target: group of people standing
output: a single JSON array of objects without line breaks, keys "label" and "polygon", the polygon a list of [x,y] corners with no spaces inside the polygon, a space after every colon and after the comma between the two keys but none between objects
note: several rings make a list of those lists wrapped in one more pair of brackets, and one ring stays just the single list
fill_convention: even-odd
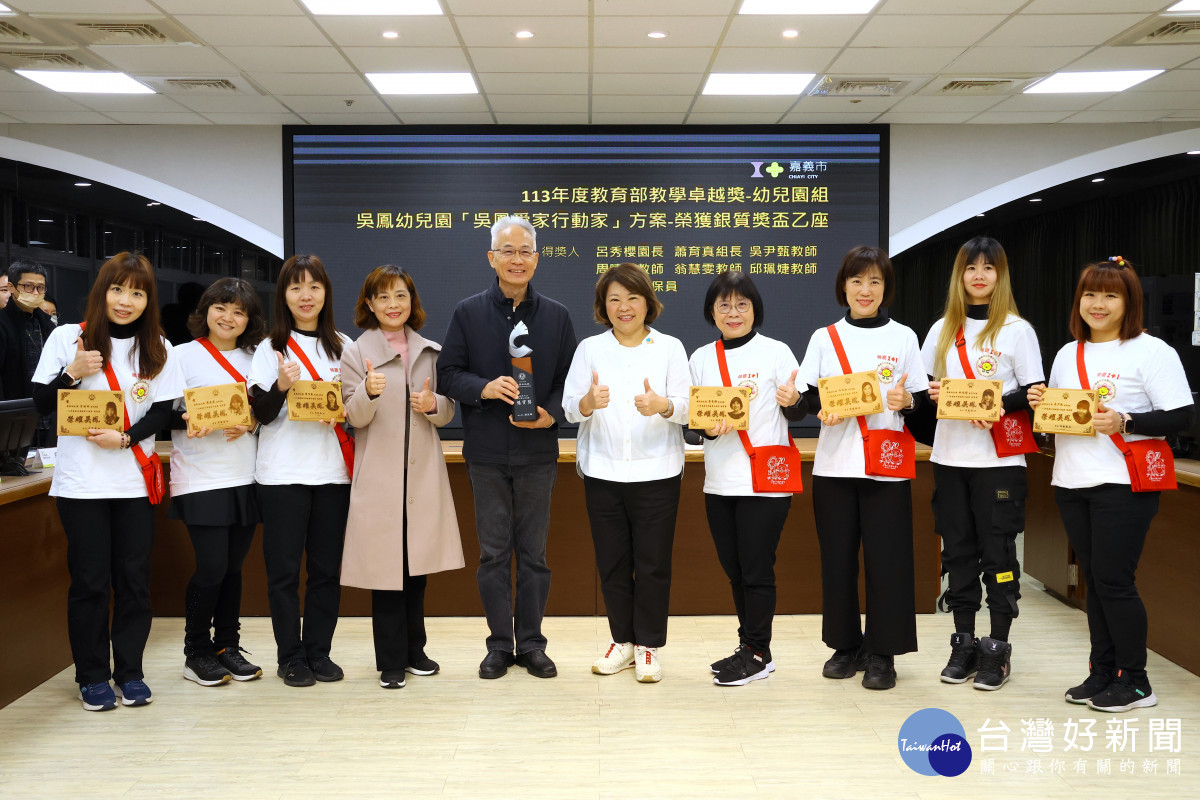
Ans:
[{"label": "group of people standing", "polygon": [[[632,670],[640,683],[662,680],[659,651],[667,642],[672,553],[692,385],[748,388],[745,432],[723,420],[699,432],[704,441],[704,504],[717,556],[729,580],[738,622],[736,650],[710,666],[715,684],[732,687],[767,678],[776,667],[770,648],[776,599],[775,556],[795,488],[762,484],[760,448],[793,446],[788,425],[812,414],[821,422],[811,485],[820,552],[827,679],[862,678],[869,690],[896,686],[895,657],[917,648],[913,566],[909,414],[938,399],[943,378],[977,377],[1002,381],[1005,416],[1036,408],[1045,386],[1036,334],[1016,312],[1004,250],[990,238],[965,243],[952,269],[945,311],[920,347],[915,332],[886,316],[897,286],[891,260],[877,247],[855,247],[843,259],[833,287],[846,316],[813,333],[801,362],[787,344],[762,333],[767,311],[752,278],[737,270],[715,276],[700,311],[719,336],[687,357],[681,341],[652,326],[664,311],[644,270],[630,263],[608,270],[597,282],[592,315],[605,330],[578,343],[565,306],[535,291],[536,231],[523,217],[503,217],[491,229],[492,285],[457,304],[441,346],[419,334],[426,317],[412,276],[394,265],[379,266],[366,277],[355,305],[355,342],[333,326],[331,280],[317,256],[292,256],[281,269],[269,328],[253,288],[239,279],[221,278],[205,291],[188,323],[196,341],[172,349],[161,334],[153,270],[146,258],[124,252],[104,264],[88,299],[85,325],[63,325],[51,333],[34,377],[36,401],[45,414],[61,388],[118,388],[125,393],[126,428],[62,438],[52,488],[68,540],[70,637],[84,709],[115,708],[112,678],[125,706],[149,703],[141,660],[151,621],[148,579],[154,513],[143,471],[157,430],[172,429],[171,515],[186,522],[196,553],[196,571],[186,589],[185,677],[204,686],[259,677],[263,671],[243,658],[238,634],[242,564],[261,520],[278,675],[290,687],[343,678],[330,654],[342,584],[370,589],[376,665],[384,689],[440,669],[425,651],[424,597],[427,575],[465,564],[438,432],[460,408],[480,553],[477,580],[489,631],[479,677],[497,679],[515,664],[544,679],[558,674],[541,627],[551,580],[546,554],[561,423],[578,423],[577,456],[612,641],[591,667],[599,675]],[[955,628],[942,681],[998,690],[1011,674],[1009,635],[1020,597],[1015,538],[1024,526],[1025,456],[1000,452],[986,422],[941,420],[933,443],[935,517]],[[1054,475],[1058,504],[1088,585],[1091,674],[1065,698],[1111,712],[1155,704],[1146,673],[1146,621],[1133,574],[1159,495],[1133,492],[1120,451],[1105,437],[1059,436]],[[1079,279],[1071,327],[1094,381],[1107,381],[1095,428],[1134,439],[1169,434],[1190,424],[1193,404],[1177,354],[1141,329],[1141,288],[1130,264],[1120,260],[1090,265]],[[247,385],[255,424],[216,431],[188,425],[183,390],[233,381]],[[878,378],[884,411],[850,419],[820,405],[819,380],[866,370]],[[297,380],[340,381],[347,424],[290,420],[283,405]],[[527,421],[513,413],[521,391],[511,363],[518,350],[531,358],[535,412]],[[1076,389],[1087,376],[1072,369],[1074,341],[1056,357],[1049,385]],[[861,622],[857,580],[861,551],[866,579],[865,626]],[[986,590],[990,629],[977,638],[975,618]],[[308,571],[301,616],[299,578],[303,557]]]}]

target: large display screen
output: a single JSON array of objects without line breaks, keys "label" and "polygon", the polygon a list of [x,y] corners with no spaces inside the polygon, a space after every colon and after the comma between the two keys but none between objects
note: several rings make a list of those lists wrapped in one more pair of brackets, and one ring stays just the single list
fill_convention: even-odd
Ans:
[{"label": "large display screen", "polygon": [[701,314],[706,289],[719,272],[736,269],[751,276],[765,300],[764,334],[787,342],[800,359],[812,332],[843,314],[834,299],[833,280],[845,251],[857,244],[887,245],[886,126],[783,126],[723,128],[591,128],[332,128],[290,127],[284,129],[286,240],[290,251],[318,254],[329,270],[335,286],[334,306],[338,327],[356,338],[352,309],[364,276],[378,264],[397,264],[412,274],[428,319],[422,333],[440,342],[457,301],[487,288],[495,278],[487,259],[492,221],[508,213],[526,217],[535,227],[540,258],[533,286],[568,306],[579,339],[603,331],[593,318],[594,286],[600,274],[619,263],[632,262],[647,270],[666,309],[653,326],[682,340],[689,353],[717,335]]}]

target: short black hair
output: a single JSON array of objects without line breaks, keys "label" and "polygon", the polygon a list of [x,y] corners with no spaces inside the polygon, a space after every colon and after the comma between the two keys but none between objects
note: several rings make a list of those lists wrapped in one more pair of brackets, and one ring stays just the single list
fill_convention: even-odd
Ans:
[{"label": "short black hair", "polygon": [[36,274],[48,280],[48,274],[46,269],[40,262],[30,259],[19,259],[12,262],[7,271],[10,283],[15,284],[19,282],[21,275],[26,274]]},{"label": "short black hair", "polygon": [[895,287],[894,270],[891,260],[885,251],[877,247],[860,245],[853,248],[846,254],[835,278],[834,289],[838,305],[845,307],[849,306],[845,293],[845,282],[866,272],[873,268],[877,268],[885,284],[881,307],[891,307],[895,296]]},{"label": "short black hair", "polygon": [[705,296],[703,313],[706,321],[711,325],[716,326],[713,309],[718,301],[736,295],[740,295],[751,302],[754,316],[752,330],[759,328],[766,320],[761,297],[751,278],[740,270],[728,270],[717,275],[710,285]]}]

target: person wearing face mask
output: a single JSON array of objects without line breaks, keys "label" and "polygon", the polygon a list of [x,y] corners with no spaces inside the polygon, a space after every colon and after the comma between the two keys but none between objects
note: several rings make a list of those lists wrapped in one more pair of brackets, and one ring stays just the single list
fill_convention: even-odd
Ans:
[{"label": "person wearing face mask", "polygon": [[425,654],[424,598],[428,575],[466,566],[438,428],[453,419],[456,404],[438,390],[435,368],[440,345],[416,333],[424,326],[425,313],[410,274],[392,264],[375,268],[366,278],[355,306],[355,324],[365,332],[342,352],[341,366],[346,417],[356,432],[355,466],[340,583],[372,590],[372,623],[376,665],[382,689],[402,689],[406,673],[421,676],[434,675],[441,667]]},{"label": "person wearing face mask", "polygon": [[41,310],[49,316],[52,324],[57,327],[59,321],[57,301],[48,292],[44,298],[41,308]]},{"label": "person wearing face mask", "polygon": [[28,398],[32,396],[31,379],[39,361],[46,341],[55,327],[48,314],[41,310],[47,286],[46,270],[41,264],[30,260],[17,260],[12,263],[5,276],[10,297],[6,305],[0,304],[0,390],[5,400]]}]

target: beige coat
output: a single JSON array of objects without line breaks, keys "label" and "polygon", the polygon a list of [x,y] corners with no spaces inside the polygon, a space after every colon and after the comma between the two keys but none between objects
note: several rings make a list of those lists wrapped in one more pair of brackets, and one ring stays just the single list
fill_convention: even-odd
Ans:
[{"label": "beige coat", "polygon": [[[341,576],[342,585],[385,590],[402,590],[405,554],[402,550],[402,508],[407,510],[408,527],[407,554],[410,575],[422,575],[464,567],[464,556],[444,458],[436,428],[450,421],[454,413],[453,401],[438,393],[436,413],[429,415],[413,412],[409,404],[409,390],[419,391],[428,377],[436,394],[436,362],[440,346],[406,327],[410,360],[410,377],[407,386],[402,361],[380,330],[370,330],[344,349],[341,360],[342,387],[348,421],[355,430],[356,449]],[[375,370],[387,375],[385,391],[373,401],[362,387],[366,372],[364,359],[370,359]],[[407,469],[407,489],[403,471]],[[408,452],[405,460],[406,435]]]}]

